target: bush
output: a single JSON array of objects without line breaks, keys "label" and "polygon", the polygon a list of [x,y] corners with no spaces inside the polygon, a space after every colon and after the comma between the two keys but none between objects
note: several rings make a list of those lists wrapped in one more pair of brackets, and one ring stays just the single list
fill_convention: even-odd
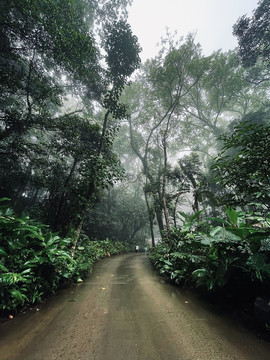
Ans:
[{"label": "bush", "polygon": [[92,269],[93,263],[99,258],[128,251],[128,247],[119,242],[114,242],[108,239],[101,241],[91,241],[87,238],[81,239],[73,259],[71,255],[72,239],[68,238],[64,239],[59,237],[58,234],[49,231],[47,226],[38,223],[25,216],[21,217],[16,216],[13,211],[5,204],[8,199],[0,199],[0,236],[1,240],[0,249],[0,311],[18,311],[20,308],[39,303],[46,297],[53,294],[60,286],[68,281],[76,282],[81,278],[86,276]]},{"label": "bush", "polygon": [[266,245],[269,240],[270,235],[269,228],[257,228],[251,225],[252,217],[236,211],[232,209],[227,209],[228,220],[214,219],[221,221],[223,226],[217,226],[211,229],[210,233],[197,232],[191,233],[181,229],[172,229],[169,245],[165,243],[161,243],[151,250],[149,255],[151,261],[161,274],[166,276],[178,284],[183,285],[188,284],[214,291],[220,288],[232,285],[240,290],[257,291],[266,292],[269,296],[270,292],[270,266],[269,249]]},{"label": "bush", "polygon": [[70,246],[71,239],[61,239],[59,236],[48,231],[46,226],[37,223],[27,217],[17,217],[10,208],[3,204],[0,208],[0,233],[1,237],[0,258],[0,302],[1,310],[5,309],[10,310],[41,301],[44,297],[54,293],[64,279],[71,278],[74,265],[74,261],[66,249]]},{"label": "bush", "polygon": [[75,253],[74,258],[76,265],[76,272],[75,272],[78,277],[84,278],[88,273],[92,271],[92,267],[95,261],[100,258],[113,255],[129,252],[130,250],[128,245],[118,241],[114,241],[107,239],[102,241],[98,240],[91,240],[86,236],[82,236],[78,243]]}]

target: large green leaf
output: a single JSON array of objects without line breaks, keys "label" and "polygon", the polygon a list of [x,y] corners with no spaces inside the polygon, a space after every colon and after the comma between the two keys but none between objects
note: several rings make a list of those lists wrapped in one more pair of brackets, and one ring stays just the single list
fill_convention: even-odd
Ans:
[{"label": "large green leaf", "polygon": [[238,212],[235,210],[231,208],[227,208],[226,211],[226,213],[231,224],[236,227],[238,224]]},{"label": "large green leaf", "polygon": [[9,255],[5,252],[7,251],[4,251],[1,247],[0,249],[0,256],[7,256]]},{"label": "large green leaf", "polygon": [[16,300],[17,303],[22,304],[24,303],[27,298],[26,295],[22,294],[19,290],[15,289],[11,289],[10,292],[15,300]]}]

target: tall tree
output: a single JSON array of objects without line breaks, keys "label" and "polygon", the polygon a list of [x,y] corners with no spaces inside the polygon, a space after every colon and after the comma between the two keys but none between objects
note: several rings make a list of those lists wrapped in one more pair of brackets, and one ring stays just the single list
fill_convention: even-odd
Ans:
[{"label": "tall tree", "polygon": [[[2,176],[0,180],[2,195],[34,200],[38,195],[40,201],[55,200],[55,207],[49,207],[54,226],[63,229],[68,221],[72,227],[78,228],[86,211],[99,191],[113,182],[114,176],[119,177],[119,162],[111,150],[117,123],[108,124],[108,118],[121,119],[125,110],[119,101],[119,97],[128,78],[139,65],[139,45],[128,24],[119,18],[118,9],[123,9],[130,1],[126,0],[110,2],[106,0],[100,2],[84,0],[43,1],[43,0],[25,2],[19,0],[7,2],[0,0],[1,16],[0,27],[1,37],[0,70],[1,100],[0,155],[2,159],[0,172]],[[90,112],[78,115],[76,111],[65,114],[60,107],[65,95],[78,90],[79,94],[84,96],[94,104]],[[94,22],[103,25],[102,44],[105,51],[106,61],[101,67],[101,48],[97,45],[92,29]],[[99,113],[105,108],[104,121],[99,121]],[[15,180],[10,181],[14,174],[18,175]]]},{"label": "tall tree", "polygon": [[257,84],[270,80],[270,42],[269,38],[270,26],[270,5],[269,0],[260,0],[258,6],[253,12],[253,16],[249,18],[245,15],[240,18],[233,27],[233,34],[237,37],[238,43],[238,53],[243,65],[247,70],[247,78],[254,83]]},{"label": "tall tree", "polygon": [[213,167],[217,173],[217,180],[230,191],[226,198],[226,202],[232,205],[238,204],[243,205],[251,203],[261,203],[269,213],[270,205],[270,165],[269,158],[270,150],[269,133],[270,129],[269,124],[269,108],[267,112],[253,113],[249,114],[234,130],[232,134],[227,134],[222,137],[224,144],[223,150],[217,157]]},{"label": "tall tree", "polygon": [[269,0],[260,0],[257,9],[254,9],[253,16],[249,18],[245,15],[241,17],[233,27],[233,34],[237,37],[239,46],[239,54],[243,63],[244,67],[249,67],[255,65],[258,59],[263,62],[269,67],[270,65],[270,41],[269,37],[270,27],[270,5]]},{"label": "tall tree", "polygon": [[[179,140],[187,144],[190,150],[201,152],[207,162],[216,153],[218,144],[217,139],[220,135],[226,131],[228,125],[235,119],[240,119],[245,116],[248,112],[258,110],[263,103],[267,101],[267,89],[265,85],[256,86],[247,80],[245,72],[235,52],[223,53],[219,51],[208,57],[201,59],[199,66],[203,69],[203,74],[199,80],[185,98],[183,104],[184,110],[184,117],[182,112],[181,130]],[[196,141],[200,137],[200,142]]]},{"label": "tall tree", "polygon": [[[195,65],[200,56],[199,48],[194,42],[193,36],[191,34],[183,43],[179,42],[174,43],[170,37],[164,42],[162,50],[156,58],[147,62],[144,66],[142,74],[138,80],[140,84],[136,83],[132,96],[133,98],[130,103],[130,115],[129,119],[131,147],[141,162],[147,181],[145,192],[145,197],[152,197],[157,221],[161,234],[163,229],[163,216],[165,214],[166,224],[169,229],[168,215],[166,201],[166,177],[161,175],[166,173],[168,163],[167,160],[167,150],[168,136],[173,133],[173,129],[177,122],[175,115],[180,106],[182,98],[193,88],[201,75],[197,70],[198,69]],[[153,215],[149,214],[150,219]]]},{"label": "tall tree", "polygon": [[132,244],[136,242],[144,243],[148,235],[147,226],[147,211],[144,201],[141,187],[138,187],[139,184],[136,179],[131,179],[130,177],[124,179],[112,189],[108,189],[103,195],[101,200],[95,208],[91,209],[87,216],[86,223],[84,230],[89,237],[101,239],[108,238],[118,240]]}]

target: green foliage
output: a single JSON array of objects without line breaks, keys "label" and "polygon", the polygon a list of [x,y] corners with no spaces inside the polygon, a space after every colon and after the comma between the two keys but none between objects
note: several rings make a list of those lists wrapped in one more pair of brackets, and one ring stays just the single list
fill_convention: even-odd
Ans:
[{"label": "green foliage", "polygon": [[145,233],[148,219],[147,218],[146,207],[140,192],[136,191],[132,187],[131,179],[126,179],[112,189],[105,192],[99,204],[96,205],[94,209],[90,210],[89,215],[86,220],[84,230],[87,235],[92,238],[103,239],[107,237],[121,241],[130,243],[141,242],[145,237]]},{"label": "green foliage", "polygon": [[260,253],[255,253],[250,256],[247,262],[247,265],[249,269],[253,272],[253,275],[255,273],[256,278],[260,280],[262,283],[265,278],[270,278],[270,265],[268,261],[268,256],[267,258],[266,254]]},{"label": "green foliage", "polygon": [[63,280],[72,276],[72,267],[74,263],[70,256],[68,249],[71,239],[62,239],[56,234],[51,233],[47,231],[45,226],[37,223],[31,220],[27,217],[18,217],[6,206],[1,205],[0,214],[1,254],[0,270],[1,294],[1,309],[11,310],[23,305],[36,303],[41,301],[41,299],[55,291]]},{"label": "green foliage", "polygon": [[98,63],[98,53],[93,38],[89,32],[89,15],[87,16],[83,0],[77,1],[64,0],[60,2],[52,0],[44,1],[40,0],[34,1],[1,1],[1,24],[0,28],[1,38],[1,52],[0,59],[2,64],[0,76],[1,92],[1,101],[3,114],[0,135],[0,139],[10,138],[14,133],[21,135],[34,126],[38,126],[45,123],[54,105],[60,105],[63,89],[59,80],[62,74],[86,86],[89,93],[96,97],[100,97],[101,69]]},{"label": "green foliage", "polygon": [[[187,231],[189,228],[180,229],[172,228],[172,245],[170,246],[163,243],[159,244],[150,251],[150,261],[159,269],[160,273],[166,276],[178,284],[185,285],[194,285],[214,291],[220,288],[232,285],[244,290],[249,287],[250,291],[260,283],[264,285],[265,291],[269,291],[270,273],[269,250],[264,249],[262,245],[264,241],[269,243],[270,239],[270,233],[269,228],[257,228],[251,225],[253,221],[258,218],[233,209],[226,209],[227,220],[219,219],[223,226],[214,226],[208,233],[198,232],[191,233]],[[185,216],[186,220],[190,220],[188,216]]]},{"label": "green foliage", "polygon": [[262,0],[258,2],[258,6],[255,10],[252,17],[250,19],[245,15],[240,18],[234,26],[233,34],[237,37],[239,45],[239,54],[244,65],[245,66],[253,66],[259,58],[269,66],[270,44],[269,35],[270,27],[269,23],[270,13],[270,6],[268,0]]},{"label": "green foliage", "polygon": [[[269,196],[270,192],[269,180],[270,176],[270,164],[269,160],[270,148],[270,144],[269,140],[270,134],[270,127],[268,123],[269,117],[269,111],[261,116],[262,124],[255,123],[251,120],[242,122],[234,129],[233,133],[222,136],[224,143],[223,149],[216,159],[212,168],[216,171],[216,180],[230,192],[223,200],[226,204],[247,204],[253,202],[259,202],[264,205],[266,209],[270,210],[270,200]],[[250,118],[256,120],[256,114],[252,114]]]},{"label": "green foliage", "polygon": [[192,215],[188,215],[181,211],[178,212],[181,217],[179,216],[182,222],[182,224],[181,228],[183,232],[191,232],[195,225],[198,226],[200,225],[198,223],[200,215],[201,214],[203,210],[201,210]]},{"label": "green foliage", "polygon": [[[103,189],[108,187],[121,178],[123,172],[118,159],[112,151],[112,145],[117,127],[116,123],[102,126],[101,113],[106,108],[106,121],[109,114],[118,119],[124,116],[125,108],[119,101],[119,97],[130,76],[140,63],[139,54],[140,49],[137,39],[132,33],[129,25],[122,19],[130,0],[108,1],[63,0],[11,1],[7,2],[0,0],[0,54],[1,116],[0,139],[0,197],[5,196],[11,197],[17,211],[32,211],[43,222],[50,224],[51,228],[66,237],[71,228],[78,228],[88,209],[95,204]],[[77,103],[81,102],[79,109],[69,112],[63,107],[71,100]],[[94,22],[99,24],[100,45],[96,40],[96,34],[93,28]],[[106,53],[107,64],[102,60],[101,51],[102,45]]]},{"label": "green foliage", "polygon": [[82,235],[78,243],[75,253],[74,258],[75,262],[74,273],[78,278],[84,278],[88,273],[92,271],[92,267],[97,259],[127,252],[131,250],[128,245],[122,242],[118,241],[113,241],[108,238],[102,241],[98,240],[91,240],[86,236]]},{"label": "green foliage", "polygon": [[83,210],[94,205],[100,197],[103,190],[113,185],[115,181],[120,179],[124,173],[116,156],[112,151],[112,144],[114,137],[115,130],[111,129],[103,140],[104,147],[100,151],[99,146],[101,139],[101,128],[96,124],[91,124],[87,119],[73,115],[72,117],[65,117],[65,121],[60,121],[51,133],[50,151],[53,157],[51,162],[48,165],[52,171],[48,175],[48,169],[40,169],[40,173],[47,179],[46,184],[49,188],[50,198],[45,201],[46,209],[48,214],[45,219],[56,230],[61,231],[64,235],[72,228],[76,228],[82,217]]},{"label": "green foliage", "polygon": [[107,75],[107,81],[112,83],[112,89],[107,92],[104,97],[103,102],[104,107],[112,114],[115,119],[120,119],[125,117],[126,113],[126,105],[119,103],[119,98],[127,82],[128,77],[139,67],[140,61],[139,53],[141,49],[138,43],[137,37],[133,35],[130,26],[124,20],[112,24],[108,24],[105,31],[106,37],[104,44],[104,48],[107,54],[106,57],[106,61],[108,66]]},{"label": "green foliage", "polygon": [[105,41],[104,48],[107,54],[106,59],[112,79],[112,81],[119,85],[121,84],[122,86],[126,83],[126,79],[137,69],[140,63],[139,53],[141,50],[140,46],[139,46],[137,37],[133,35],[129,24],[122,20],[113,24],[108,24],[105,31],[107,36]]},{"label": "green foliage", "polygon": [[61,238],[57,234],[49,232],[47,227],[32,220],[27,217],[17,217],[11,209],[5,203],[8,199],[2,199],[0,209],[0,235],[1,239],[0,250],[0,311],[7,310],[11,310],[16,311],[22,307],[32,305],[40,302],[46,297],[54,293],[60,286],[68,281],[74,281],[85,276],[92,268],[93,263],[99,258],[128,251],[128,248],[122,243],[109,240],[91,242],[89,239],[85,239],[77,248],[74,258],[71,257],[71,251],[72,239]]}]

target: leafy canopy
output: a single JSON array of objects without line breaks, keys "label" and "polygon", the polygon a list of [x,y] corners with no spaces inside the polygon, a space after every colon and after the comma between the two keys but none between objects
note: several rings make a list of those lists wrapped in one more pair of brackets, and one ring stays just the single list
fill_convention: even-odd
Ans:
[{"label": "leafy canopy", "polygon": [[257,9],[255,10],[252,17],[242,16],[234,26],[233,30],[233,34],[237,37],[239,44],[239,54],[243,63],[243,65],[247,67],[255,65],[256,61],[259,59],[263,62],[269,67],[270,65],[270,35],[269,37],[270,29],[270,5],[269,0],[260,0]]},{"label": "leafy canopy", "polygon": [[[230,189],[231,193],[229,197],[231,197],[230,201],[245,204],[254,201],[262,203],[269,209],[270,207],[270,162],[269,158],[270,150],[270,144],[269,140],[270,134],[269,120],[265,123],[257,123],[250,121],[243,121],[235,128],[232,134],[222,136],[221,138],[224,142],[223,150],[218,156],[213,167],[217,172],[217,179],[222,185]],[[269,115],[265,113],[265,119],[269,119]],[[250,118],[256,118],[254,114]]]}]

